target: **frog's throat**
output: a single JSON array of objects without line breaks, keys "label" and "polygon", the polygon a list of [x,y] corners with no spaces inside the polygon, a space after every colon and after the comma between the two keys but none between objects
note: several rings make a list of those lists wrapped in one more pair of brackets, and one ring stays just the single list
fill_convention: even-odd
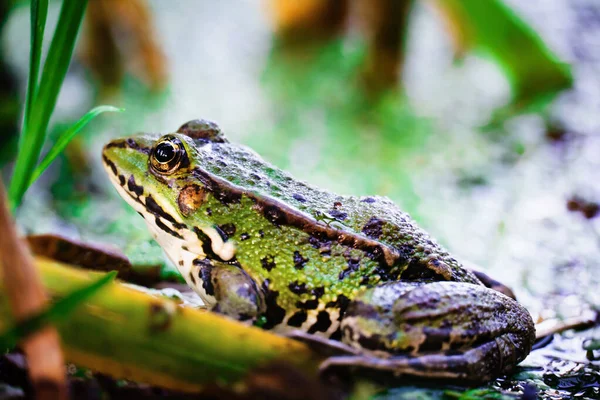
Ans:
[{"label": "frog's throat", "polygon": [[[147,206],[148,197],[145,190],[140,194],[131,192],[118,180],[116,176],[105,163],[106,168],[111,181],[122,198],[136,211],[144,218],[152,235],[161,246],[180,272],[187,280],[194,259],[216,258],[220,261],[231,261],[235,256],[235,244],[230,241],[225,241],[214,227],[202,226],[197,227],[208,244],[199,239],[199,235],[188,227],[177,212],[167,213],[164,209],[160,212],[152,211]],[[169,220],[164,216],[170,216]]]}]

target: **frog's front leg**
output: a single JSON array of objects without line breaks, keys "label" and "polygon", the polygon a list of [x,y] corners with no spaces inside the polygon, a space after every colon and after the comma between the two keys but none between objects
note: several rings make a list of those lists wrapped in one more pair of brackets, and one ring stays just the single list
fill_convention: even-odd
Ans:
[{"label": "frog's front leg", "polygon": [[483,381],[509,371],[528,354],[535,339],[535,330],[533,322],[527,310],[515,301],[498,292],[479,285],[455,282],[415,283],[395,282],[369,289],[350,304],[341,325],[344,342],[354,347],[369,351],[380,356],[391,357],[386,362],[394,367],[394,373],[437,378],[457,378],[475,381]]},{"label": "frog's front leg", "polygon": [[211,310],[241,321],[250,320],[254,320],[258,315],[264,311],[264,302],[263,295],[256,283],[240,266],[227,264],[222,262],[211,260],[204,259],[193,262],[196,267],[195,276],[199,279],[196,282],[196,291],[206,295],[201,297],[213,298]]}]

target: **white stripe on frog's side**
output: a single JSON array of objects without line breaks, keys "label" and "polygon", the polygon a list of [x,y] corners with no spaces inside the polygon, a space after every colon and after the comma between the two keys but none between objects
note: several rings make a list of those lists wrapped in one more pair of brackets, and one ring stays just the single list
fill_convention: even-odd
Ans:
[{"label": "white stripe on frog's side", "polygon": [[211,247],[213,252],[217,255],[224,261],[229,261],[234,257],[236,249],[234,243],[230,241],[224,242],[217,230],[213,228],[201,227],[202,232],[206,234],[211,240]]}]

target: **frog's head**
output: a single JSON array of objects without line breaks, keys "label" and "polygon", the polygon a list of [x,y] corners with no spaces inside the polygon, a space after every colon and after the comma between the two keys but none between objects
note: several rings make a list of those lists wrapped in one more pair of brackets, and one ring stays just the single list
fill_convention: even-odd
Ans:
[{"label": "frog's head", "polygon": [[220,130],[214,123],[200,120],[186,123],[175,133],[161,136],[143,135],[113,140],[104,147],[102,157],[105,168],[118,192],[138,213],[144,217],[153,235],[176,265],[182,262],[182,253],[186,253],[190,257],[205,256],[209,255],[227,261],[234,257],[235,249],[233,244],[224,240],[214,228],[209,215],[196,212],[201,206],[208,207],[206,203],[214,201],[214,187],[210,187],[210,182],[198,176],[201,163],[199,149],[212,143],[226,146],[227,142]]},{"label": "frog's head", "polygon": [[176,194],[180,188],[181,178],[189,174],[190,156],[193,150],[180,134],[169,134],[163,136],[143,135],[113,140],[104,147],[102,159],[109,176],[122,197],[137,211],[143,214],[159,207],[165,215],[166,220],[178,220],[180,214],[175,206]]}]

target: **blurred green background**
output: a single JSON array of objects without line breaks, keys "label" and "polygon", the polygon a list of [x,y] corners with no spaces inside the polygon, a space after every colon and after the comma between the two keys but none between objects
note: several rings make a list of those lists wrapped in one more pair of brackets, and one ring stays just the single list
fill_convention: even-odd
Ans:
[{"label": "blurred green background", "polygon": [[[143,221],[113,190],[100,164],[100,149],[109,139],[138,132],[172,132],[189,119],[204,118],[218,122],[230,140],[250,146],[270,162],[315,185],[344,194],[389,196],[459,258],[474,262],[511,287],[536,318],[569,317],[600,307],[600,224],[595,216],[600,198],[600,112],[600,3],[593,0],[505,0],[506,8],[497,8],[496,2],[414,1],[406,18],[397,14],[400,56],[396,65],[399,81],[374,82],[365,67],[374,60],[373,27],[361,28],[368,3],[352,2],[345,28],[336,28],[330,21],[314,25],[287,26],[276,1],[209,1],[191,0],[139,2],[147,6],[147,20],[121,8],[107,18],[91,0],[87,17],[51,123],[50,138],[100,102],[125,108],[125,112],[97,117],[27,193],[16,217],[25,233],[58,233],[74,238],[117,246],[138,266],[168,265],[162,251],[151,239]],[[0,156],[7,179],[16,150],[16,116],[24,98],[29,60],[29,6],[17,0],[6,14],[1,44],[6,80],[0,111],[2,134]],[[46,32],[53,32],[61,2],[51,1]],[[573,354],[581,358],[581,341],[595,334],[593,330],[573,339]],[[449,34],[451,27],[464,27],[463,36]]]}]

